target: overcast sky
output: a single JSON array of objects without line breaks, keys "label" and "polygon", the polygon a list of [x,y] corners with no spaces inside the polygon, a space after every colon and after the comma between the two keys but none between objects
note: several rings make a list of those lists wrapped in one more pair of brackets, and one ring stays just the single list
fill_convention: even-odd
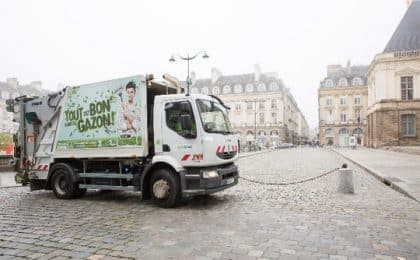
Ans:
[{"label": "overcast sky", "polygon": [[16,77],[23,84],[38,80],[42,80],[44,88],[55,90],[58,83],[74,85],[139,74],[152,73],[159,76],[167,72],[184,81],[186,74],[186,62],[169,63],[168,59],[172,53],[188,54],[204,49],[211,55],[209,60],[195,59],[191,65],[198,78],[209,78],[211,67],[216,67],[225,75],[253,72],[253,65],[259,62],[262,72],[276,71],[290,89],[312,128],[318,123],[317,102],[317,90],[320,82],[326,75],[326,65],[331,64],[345,64],[349,58],[353,64],[369,64],[376,53],[381,52],[407,9],[406,0],[315,0],[285,1],[281,0],[229,1],[225,0],[193,1],[65,1],[34,1],[0,0],[0,82],[9,77]]}]

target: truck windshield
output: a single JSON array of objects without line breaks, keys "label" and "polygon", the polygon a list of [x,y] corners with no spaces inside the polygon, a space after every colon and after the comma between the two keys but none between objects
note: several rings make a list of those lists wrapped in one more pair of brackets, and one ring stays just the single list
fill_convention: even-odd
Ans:
[{"label": "truck windshield", "polygon": [[216,133],[229,134],[233,133],[232,129],[227,113],[226,109],[218,102],[207,100],[197,99],[197,104],[200,115],[201,121],[203,125],[205,131],[211,133]]}]

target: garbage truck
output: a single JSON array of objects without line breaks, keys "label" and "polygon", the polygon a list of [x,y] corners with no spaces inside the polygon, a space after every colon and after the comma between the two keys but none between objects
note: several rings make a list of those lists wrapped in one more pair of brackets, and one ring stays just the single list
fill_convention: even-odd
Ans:
[{"label": "garbage truck", "polygon": [[87,189],[104,190],[140,191],[143,199],[151,199],[160,207],[173,207],[186,198],[214,193],[236,185],[240,176],[235,161],[238,157],[238,135],[233,132],[228,115],[228,108],[217,96],[183,93],[182,88],[176,79],[166,73],[160,81],[151,74],[147,74],[76,86],[69,86],[58,92],[41,97],[30,97],[24,96],[7,100],[7,110],[14,113],[14,121],[20,123],[15,138],[15,154],[19,178],[25,180],[29,183],[31,191],[43,189],[52,191],[58,199],[69,199],[83,196]]}]

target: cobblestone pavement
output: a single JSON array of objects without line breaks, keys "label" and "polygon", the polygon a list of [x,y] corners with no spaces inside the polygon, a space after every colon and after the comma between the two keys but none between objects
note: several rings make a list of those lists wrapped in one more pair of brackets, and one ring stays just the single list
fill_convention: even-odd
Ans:
[{"label": "cobblestone pavement", "polygon": [[[142,202],[138,193],[120,192],[90,192],[81,200],[56,200],[51,191],[39,191],[30,193],[26,187],[0,189],[0,259],[16,258],[47,259],[85,258],[92,259],[132,258],[147,259],[311,259],[420,259],[420,204],[393,190],[359,169],[355,169],[354,178],[356,195],[337,194],[337,173],[307,183],[291,186],[265,186],[241,180],[237,186],[212,196],[196,198],[185,205],[174,209],[159,209],[149,202]],[[299,148],[287,150],[282,150],[240,159],[238,163],[242,175],[262,181],[294,181],[314,176],[341,165],[345,161],[331,151],[322,149]]]}]

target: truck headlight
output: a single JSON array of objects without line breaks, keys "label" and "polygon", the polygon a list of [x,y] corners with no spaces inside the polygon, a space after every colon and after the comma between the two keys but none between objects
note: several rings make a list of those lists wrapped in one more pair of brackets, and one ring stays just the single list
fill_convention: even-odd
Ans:
[{"label": "truck headlight", "polygon": [[210,178],[215,178],[219,176],[218,172],[215,170],[210,170],[208,171],[203,171],[203,175],[202,173],[203,178],[207,179]]}]

